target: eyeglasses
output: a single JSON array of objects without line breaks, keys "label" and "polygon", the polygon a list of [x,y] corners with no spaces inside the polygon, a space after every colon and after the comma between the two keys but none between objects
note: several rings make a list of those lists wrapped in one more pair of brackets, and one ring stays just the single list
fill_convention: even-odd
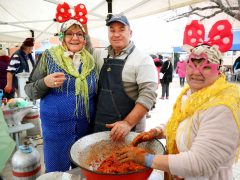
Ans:
[{"label": "eyeglasses", "polygon": [[72,32],[65,32],[65,36],[68,38],[73,38],[75,34],[77,38],[83,38],[84,36],[85,35],[81,32],[74,33]]},{"label": "eyeglasses", "polygon": [[[208,56],[204,53],[199,54],[201,55],[197,55],[192,53],[189,57],[189,59],[187,65],[186,71],[190,73],[192,73],[196,71],[200,72],[202,74],[219,74],[219,70],[218,70],[220,65],[218,64],[216,64],[208,63]],[[197,60],[203,59],[202,63],[199,65],[198,65],[194,63],[194,58],[195,60],[199,59]]]}]

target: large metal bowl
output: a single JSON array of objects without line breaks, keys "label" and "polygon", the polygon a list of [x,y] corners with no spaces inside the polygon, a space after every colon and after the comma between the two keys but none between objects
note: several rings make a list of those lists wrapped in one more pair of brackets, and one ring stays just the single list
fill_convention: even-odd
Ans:
[{"label": "large metal bowl", "polygon": [[[115,174],[110,174],[98,172],[93,169],[89,164],[88,158],[89,152],[95,151],[97,156],[105,160],[106,152],[111,153],[112,149],[111,149],[114,145],[109,138],[109,131],[105,131],[103,132],[96,133],[89,135],[85,136],[81,138],[76,142],[72,145],[70,152],[73,163],[80,167],[81,171],[88,180],[113,180],[111,179],[118,180],[126,179],[133,180],[146,180],[150,175],[153,169],[149,168],[146,168],[142,170],[127,173]],[[164,147],[160,141],[156,140],[152,140],[152,141],[141,143],[138,146],[143,148],[155,154],[164,154]],[[131,131],[125,138],[125,143],[128,144],[139,134]],[[98,143],[103,141],[105,143]]]}]

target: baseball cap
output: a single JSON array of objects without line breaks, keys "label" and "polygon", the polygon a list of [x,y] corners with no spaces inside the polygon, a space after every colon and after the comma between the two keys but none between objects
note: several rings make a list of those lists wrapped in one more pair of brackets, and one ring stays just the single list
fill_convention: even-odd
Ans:
[{"label": "baseball cap", "polygon": [[112,15],[107,21],[106,24],[108,27],[111,23],[115,22],[119,22],[127,26],[130,26],[129,22],[126,16],[125,16],[121,14],[114,14],[116,15]]}]

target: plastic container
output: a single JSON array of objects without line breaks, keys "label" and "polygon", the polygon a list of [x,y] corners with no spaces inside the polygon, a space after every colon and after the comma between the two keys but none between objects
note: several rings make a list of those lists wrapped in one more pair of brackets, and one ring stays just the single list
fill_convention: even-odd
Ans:
[{"label": "plastic container", "polygon": [[25,98],[28,97],[25,92],[24,87],[26,85],[26,81],[27,82],[30,75],[31,74],[27,72],[24,72],[20,73],[16,74],[16,75],[18,79],[18,83],[19,97]]}]

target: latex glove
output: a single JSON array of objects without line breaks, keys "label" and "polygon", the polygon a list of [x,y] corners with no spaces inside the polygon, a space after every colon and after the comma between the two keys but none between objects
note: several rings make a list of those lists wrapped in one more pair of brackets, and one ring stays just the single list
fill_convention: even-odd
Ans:
[{"label": "latex glove", "polygon": [[147,154],[146,150],[145,150],[141,148],[135,147],[129,146],[131,147],[127,147],[123,149],[118,153],[117,152],[117,156],[116,158],[119,162],[124,163],[122,162],[132,161],[136,163],[141,165],[145,165],[145,155]]},{"label": "latex glove", "polygon": [[132,127],[131,126],[127,121],[117,121],[117,122],[110,124],[106,124],[107,129],[108,128],[111,128],[110,135],[110,139],[114,141],[118,141],[123,140],[124,137],[130,132]]},{"label": "latex glove", "polygon": [[60,72],[57,72],[50,74],[45,77],[44,79],[44,83],[45,83],[47,87],[54,88],[56,88],[62,86],[62,83],[63,85],[65,78],[66,80],[64,73]]},{"label": "latex glove", "polygon": [[158,133],[156,129],[151,129],[150,131],[141,133],[135,137],[131,144],[132,146],[136,146],[140,143],[143,142],[150,141],[158,137]]}]

